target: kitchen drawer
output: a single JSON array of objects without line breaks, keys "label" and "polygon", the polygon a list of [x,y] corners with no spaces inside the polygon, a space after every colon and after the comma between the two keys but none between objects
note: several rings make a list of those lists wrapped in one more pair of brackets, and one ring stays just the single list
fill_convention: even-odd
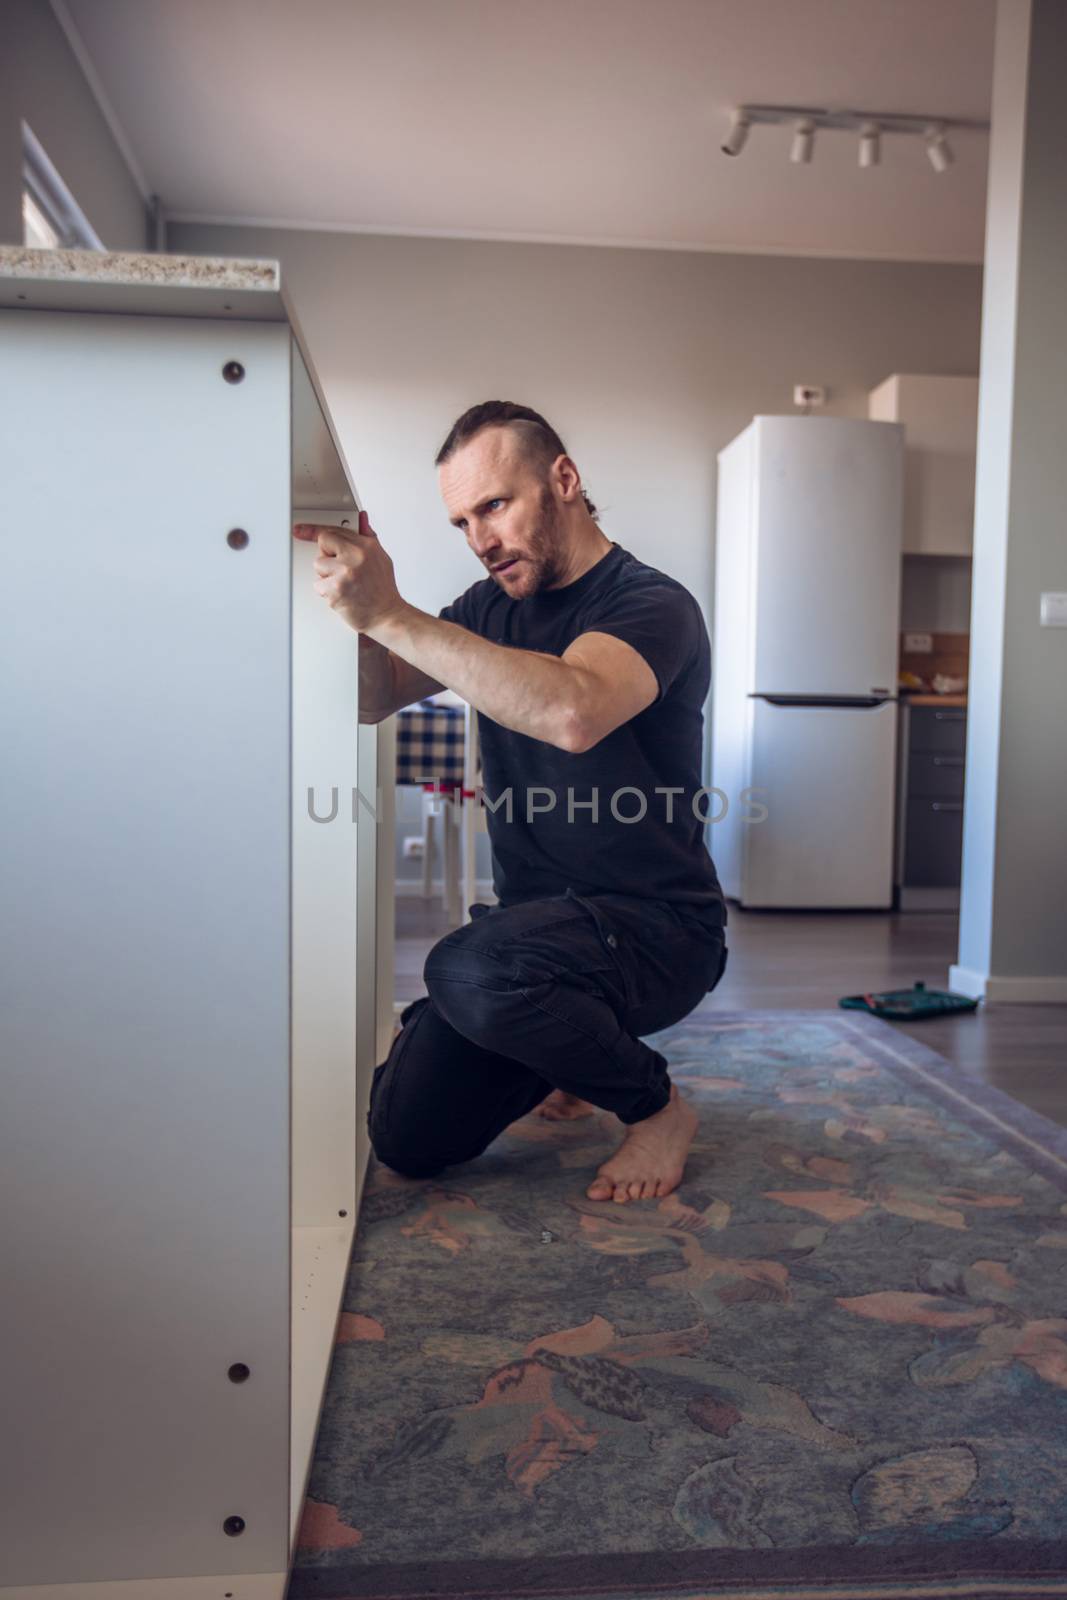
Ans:
[{"label": "kitchen drawer", "polygon": [[911,799],[908,806],[904,856],[903,881],[907,886],[947,886],[959,884],[961,872],[963,816],[963,800],[941,800],[925,797]]},{"label": "kitchen drawer", "polygon": [[932,798],[962,799],[964,786],[964,755],[921,749],[910,752],[908,767],[908,806],[920,795]]},{"label": "kitchen drawer", "polygon": [[910,723],[910,733],[909,744],[911,752],[927,750],[963,754],[965,750],[967,712],[965,708],[942,708],[923,706],[914,706],[909,709]]}]

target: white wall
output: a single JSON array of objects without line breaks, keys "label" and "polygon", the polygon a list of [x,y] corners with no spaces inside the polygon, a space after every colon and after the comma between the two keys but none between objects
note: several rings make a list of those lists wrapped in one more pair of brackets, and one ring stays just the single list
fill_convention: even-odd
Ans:
[{"label": "white wall", "polygon": [[1063,510],[1067,494],[1067,430],[1062,392],[1067,353],[1067,221],[1062,162],[1067,133],[1062,67],[1067,57],[1067,9],[1060,0],[1001,0],[997,15],[986,247],[987,279],[981,345],[972,619],[959,956],[949,978],[955,988],[998,1001],[1067,1002],[1067,743],[1063,701],[1067,678],[1067,630],[1039,626],[1040,593],[1067,591],[1067,546]]},{"label": "white wall", "polygon": [[111,250],[146,248],[148,221],[144,201],[47,0],[1,0],[0,19],[0,243],[23,243],[21,208],[22,178],[22,120],[28,122],[104,245]]}]

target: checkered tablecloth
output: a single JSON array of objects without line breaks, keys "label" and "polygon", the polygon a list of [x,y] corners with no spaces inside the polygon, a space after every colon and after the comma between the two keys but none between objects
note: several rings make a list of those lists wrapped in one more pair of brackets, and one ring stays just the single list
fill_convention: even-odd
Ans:
[{"label": "checkered tablecloth", "polygon": [[464,775],[465,744],[464,713],[463,707],[420,702],[397,713],[396,780],[398,784],[428,785],[434,782],[444,788],[462,784]]}]

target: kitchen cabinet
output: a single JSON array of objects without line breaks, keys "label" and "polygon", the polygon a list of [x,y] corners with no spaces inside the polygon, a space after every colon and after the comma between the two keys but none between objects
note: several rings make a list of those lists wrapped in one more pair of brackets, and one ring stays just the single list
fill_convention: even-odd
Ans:
[{"label": "kitchen cabinet", "polygon": [[365,1122],[371,1075],[393,1029],[388,945],[376,936],[394,865],[375,812],[392,793],[390,724],[358,726],[357,640],[314,591],[316,547],[292,540],[292,517],[356,521],[357,498],[275,263],[0,249],[2,559],[3,747],[12,798],[4,828],[6,921],[14,933],[3,962],[5,1109],[0,1127],[6,1296],[0,1365],[5,1420],[0,1595],[166,1600],[282,1600],[299,1520],[370,1150]]},{"label": "kitchen cabinet", "polygon": [[870,392],[868,406],[869,419],[902,423],[905,431],[903,554],[972,556],[979,381],[978,377],[896,373]]},{"label": "kitchen cabinet", "polygon": [[963,702],[945,705],[911,704],[905,701],[901,704],[896,853],[897,908],[902,909],[953,909],[958,907],[961,870],[967,708]]}]

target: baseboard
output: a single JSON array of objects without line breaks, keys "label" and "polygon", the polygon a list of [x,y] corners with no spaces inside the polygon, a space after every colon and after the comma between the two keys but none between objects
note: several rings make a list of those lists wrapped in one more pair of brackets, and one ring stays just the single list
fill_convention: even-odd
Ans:
[{"label": "baseboard", "polygon": [[898,888],[897,909],[901,911],[958,911],[960,907],[960,887],[932,887],[903,885]]},{"label": "baseboard", "polygon": [[1039,1004],[1067,1004],[1067,975],[1053,975],[1033,977],[989,975],[954,965],[949,968],[949,987],[951,991],[984,1000],[986,1004],[1004,1003]]}]

